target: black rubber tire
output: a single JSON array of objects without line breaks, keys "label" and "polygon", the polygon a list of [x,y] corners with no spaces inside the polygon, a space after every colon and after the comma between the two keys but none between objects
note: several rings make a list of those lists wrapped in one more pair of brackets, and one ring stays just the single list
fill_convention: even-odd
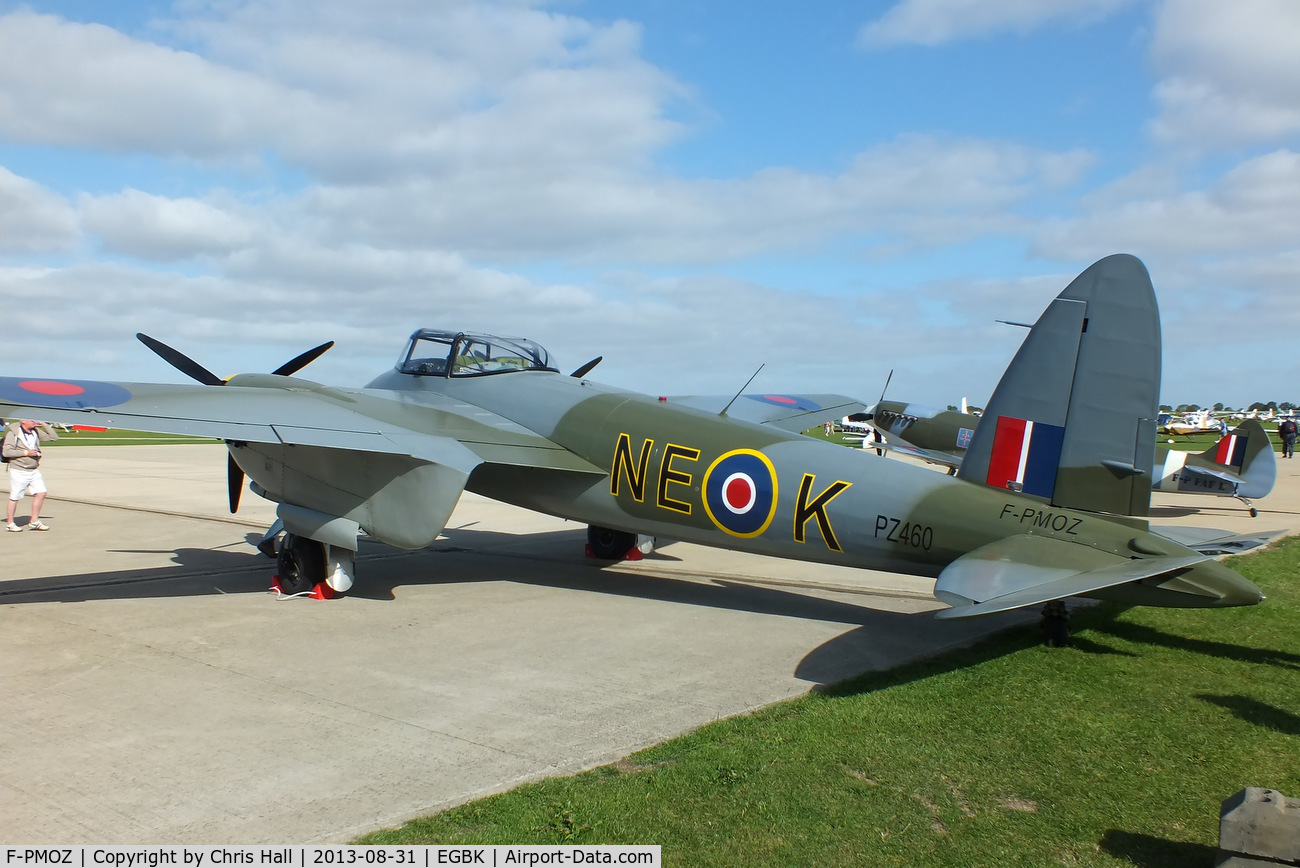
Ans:
[{"label": "black rubber tire", "polygon": [[1045,616],[1043,620],[1044,643],[1049,647],[1062,648],[1068,646],[1069,636],[1069,621],[1067,617],[1061,616]]},{"label": "black rubber tire", "polygon": [[614,530],[593,525],[589,525],[588,532],[588,543],[593,556],[600,559],[617,560],[621,559],[637,544],[637,535],[627,532]]},{"label": "black rubber tire", "polygon": [[319,583],[325,581],[325,553],[323,544],[314,540],[286,533],[281,543],[277,559],[278,573],[281,591],[287,595],[309,592]]}]

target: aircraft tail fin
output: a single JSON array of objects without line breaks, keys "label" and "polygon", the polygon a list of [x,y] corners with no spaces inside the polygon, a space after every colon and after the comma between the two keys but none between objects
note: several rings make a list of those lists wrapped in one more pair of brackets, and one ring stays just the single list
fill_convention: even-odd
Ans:
[{"label": "aircraft tail fin", "polygon": [[992,395],[958,472],[958,477],[997,488],[1007,488],[1035,496],[1061,507],[1138,516],[1148,515],[1161,368],[1161,333],[1154,290],[1145,266],[1133,256],[1118,253],[1096,262],[1072,281],[1038,318]]},{"label": "aircraft tail fin", "polygon": [[1187,455],[1183,468],[1184,474],[1203,474],[1235,484],[1235,495],[1246,498],[1262,498],[1271,492],[1277,477],[1277,459],[1267,432],[1257,420],[1247,419],[1204,452]]}]

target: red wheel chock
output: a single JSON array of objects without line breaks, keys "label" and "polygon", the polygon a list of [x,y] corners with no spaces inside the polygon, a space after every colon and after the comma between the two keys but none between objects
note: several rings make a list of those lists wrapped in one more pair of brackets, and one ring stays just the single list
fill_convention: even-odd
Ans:
[{"label": "red wheel chock", "polygon": [[[314,585],[312,591],[304,595],[311,599],[324,600],[335,599],[337,593],[326,583],[322,582]],[[299,596],[285,594],[278,575],[272,576],[272,590],[280,597]]]},{"label": "red wheel chock", "polygon": [[[643,553],[635,546],[630,549],[620,558],[615,560],[632,561],[638,561],[643,559]],[[597,558],[588,543],[585,547],[585,557],[589,559]]]}]

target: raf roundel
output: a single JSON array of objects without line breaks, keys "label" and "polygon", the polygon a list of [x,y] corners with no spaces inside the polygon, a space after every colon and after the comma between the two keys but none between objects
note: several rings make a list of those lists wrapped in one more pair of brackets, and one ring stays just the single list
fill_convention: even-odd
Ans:
[{"label": "raf roundel", "polygon": [[705,511],[714,524],[727,533],[741,538],[751,538],[761,535],[770,524],[774,515],[777,501],[777,480],[774,468],[767,456],[757,451],[744,449],[728,452],[719,457],[706,471],[703,481]]},{"label": "raf roundel", "polygon": [[820,405],[810,399],[801,396],[779,395],[751,395],[747,394],[743,397],[762,403],[766,403],[778,406],[810,412],[822,409]]},{"label": "raf roundel", "polygon": [[72,409],[101,408],[119,405],[131,399],[131,392],[120,386],[105,382],[22,379],[9,377],[0,377],[0,401],[14,404],[55,409]]}]

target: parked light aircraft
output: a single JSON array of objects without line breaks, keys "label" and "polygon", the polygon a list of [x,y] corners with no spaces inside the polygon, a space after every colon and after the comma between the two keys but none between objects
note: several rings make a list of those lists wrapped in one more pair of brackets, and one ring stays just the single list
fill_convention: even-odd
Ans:
[{"label": "parked light aircraft", "polygon": [[[416,550],[435,541],[464,490],[588,524],[591,546],[599,557],[620,557],[644,535],[811,561],[937,577],[935,595],[949,606],[938,617],[982,615],[1082,595],[1156,606],[1217,607],[1255,604],[1263,597],[1254,585],[1212,557],[1264,542],[1268,534],[1182,541],[1150,529],[1140,517],[1149,498],[1156,399],[1149,380],[1159,383],[1160,335],[1151,280],[1139,259],[1116,254],[1089,267],[1046,309],[1002,379],[956,478],[805,437],[797,432],[864,405],[834,396],[743,395],[733,399],[660,400],[559,373],[544,347],[532,341],[453,331],[421,330],[412,335],[395,368],[360,389],[333,388],[291,376],[319,347],[271,374],[240,374],[223,382],[188,358],[159,344],[163,357],[209,385],[174,385],[0,377],[0,413],[66,422],[217,437],[226,440],[231,460],[232,507],[246,473],[256,493],[274,501],[286,531],[279,553],[281,579],[290,591],[324,583],[341,593],[353,584],[358,533],[397,547]],[[1042,342],[1063,342],[1073,348],[1068,362]]]},{"label": "parked light aircraft", "polygon": [[1223,426],[1219,419],[1215,418],[1209,410],[1202,410],[1194,413],[1177,416],[1161,412],[1157,417],[1158,429],[1161,433],[1172,435],[1191,435],[1217,432],[1221,431]]}]

